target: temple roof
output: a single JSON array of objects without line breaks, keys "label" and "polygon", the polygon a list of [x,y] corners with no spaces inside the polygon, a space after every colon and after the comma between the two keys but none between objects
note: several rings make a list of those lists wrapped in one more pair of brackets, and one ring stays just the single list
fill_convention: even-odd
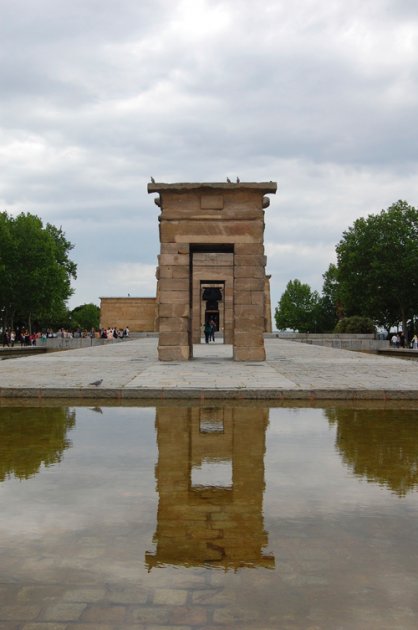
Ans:
[{"label": "temple roof", "polygon": [[147,187],[148,193],[177,192],[179,193],[198,190],[210,190],[217,191],[238,190],[242,189],[247,190],[257,190],[264,194],[270,193],[275,194],[277,190],[277,182],[269,181],[271,182],[243,182],[235,183],[213,182],[200,182],[192,183],[188,182],[184,183],[165,183],[155,182],[149,183]]}]

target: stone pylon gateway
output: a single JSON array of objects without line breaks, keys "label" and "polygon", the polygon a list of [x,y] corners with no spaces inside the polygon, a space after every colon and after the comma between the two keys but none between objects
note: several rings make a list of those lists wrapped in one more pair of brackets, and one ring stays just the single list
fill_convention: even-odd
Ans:
[{"label": "stone pylon gateway", "polygon": [[270,201],[266,194],[276,193],[277,182],[245,183],[153,183],[148,184],[148,192],[160,194],[154,201],[160,209],[160,252],[157,273],[157,309],[159,340],[158,351],[160,361],[189,360],[193,355],[193,343],[200,343],[203,323],[211,318],[215,321],[217,329],[223,333],[224,341],[233,345],[233,358],[237,361],[265,361],[264,334],[266,323],[266,303],[265,290],[266,282],[264,246],[264,212]]}]

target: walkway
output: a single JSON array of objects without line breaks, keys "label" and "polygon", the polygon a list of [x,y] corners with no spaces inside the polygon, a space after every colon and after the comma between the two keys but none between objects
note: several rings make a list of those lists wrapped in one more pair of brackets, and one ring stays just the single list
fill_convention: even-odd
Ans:
[{"label": "walkway", "polygon": [[158,362],[157,357],[157,338],[144,338],[135,340],[94,347],[0,361],[0,398],[93,398],[123,400],[136,399],[219,399],[322,400],[393,399],[418,400],[418,364],[398,359],[358,353],[276,339],[266,339],[267,362],[234,362],[231,358],[231,347],[219,343],[195,346],[195,358],[188,362]]}]

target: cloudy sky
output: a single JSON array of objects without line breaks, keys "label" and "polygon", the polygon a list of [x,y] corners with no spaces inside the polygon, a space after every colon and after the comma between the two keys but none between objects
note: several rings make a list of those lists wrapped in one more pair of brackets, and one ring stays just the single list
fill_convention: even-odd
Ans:
[{"label": "cloudy sky", "polygon": [[240,175],[241,181],[278,181],[278,192],[266,213],[265,240],[274,306],[291,278],[297,278],[320,291],[323,273],[334,259],[335,247],[343,232],[356,218],[379,211],[400,198],[418,206],[418,2],[411,0],[262,0],[0,0],[0,208],[14,214],[27,210],[62,228],[75,247],[71,255],[79,267],[70,308],[86,302],[99,303],[99,296],[154,296],[156,256],[159,250],[157,208],[145,189],[151,175],[159,182],[220,181]]}]

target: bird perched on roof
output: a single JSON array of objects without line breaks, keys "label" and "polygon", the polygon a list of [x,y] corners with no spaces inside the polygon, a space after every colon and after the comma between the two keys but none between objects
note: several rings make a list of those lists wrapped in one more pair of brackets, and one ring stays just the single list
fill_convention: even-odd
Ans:
[{"label": "bird perched on roof", "polygon": [[227,183],[231,183],[231,181],[229,177],[226,178]]},{"label": "bird perched on roof", "polygon": [[151,176],[151,182],[154,183],[155,183],[155,179]]},{"label": "bird perched on roof", "polygon": [[238,176],[236,179],[236,183],[240,183],[240,180]]},{"label": "bird perched on roof", "polygon": [[89,383],[89,385],[98,387],[99,386],[100,386],[103,381],[103,379],[102,379]]}]

